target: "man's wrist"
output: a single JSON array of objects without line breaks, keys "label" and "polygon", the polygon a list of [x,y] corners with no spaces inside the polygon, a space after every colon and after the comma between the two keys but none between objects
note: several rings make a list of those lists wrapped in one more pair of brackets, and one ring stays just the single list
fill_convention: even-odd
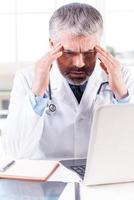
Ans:
[{"label": "man's wrist", "polygon": [[114,99],[114,103],[129,103],[130,99],[129,92],[127,90],[127,95],[124,95],[124,97],[120,99],[117,99],[115,95],[113,94]]},{"label": "man's wrist", "polygon": [[115,91],[114,96],[117,101],[118,99],[118,101],[123,99],[127,97],[128,96],[129,96],[128,90],[125,90],[125,91],[118,93],[120,92],[116,93]]},{"label": "man's wrist", "polygon": [[45,92],[47,88],[47,86],[42,88],[40,88],[35,84],[33,84],[32,89],[33,94],[36,96],[38,96],[43,97]]},{"label": "man's wrist", "polygon": [[38,96],[36,95],[32,92],[31,91],[29,98],[30,96],[30,101],[34,111],[39,115],[41,116],[43,114],[44,110],[47,105],[49,98],[46,92],[42,98],[42,96]]}]

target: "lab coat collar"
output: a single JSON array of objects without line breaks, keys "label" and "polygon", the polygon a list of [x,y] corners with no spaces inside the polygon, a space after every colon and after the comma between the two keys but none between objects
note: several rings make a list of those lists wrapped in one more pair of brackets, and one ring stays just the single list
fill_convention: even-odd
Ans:
[{"label": "lab coat collar", "polygon": [[[62,98],[64,100],[65,98],[68,99],[68,102],[70,105],[71,106],[77,110],[80,110],[84,112],[84,110],[88,107],[90,108],[94,99],[96,98],[97,91],[99,87],[102,82],[107,81],[107,77],[106,73],[102,70],[99,64],[100,63],[96,63],[96,65],[93,73],[89,78],[87,84],[87,85],[84,92],[81,100],[80,103],[78,103],[76,98],[73,93],[73,92],[70,87],[66,79],[60,75],[60,77],[58,81],[61,80],[59,85],[59,82],[58,85],[57,89],[55,84],[52,86],[54,94],[56,95],[57,99],[58,97],[60,102]],[[54,87],[55,85],[55,89]]]}]

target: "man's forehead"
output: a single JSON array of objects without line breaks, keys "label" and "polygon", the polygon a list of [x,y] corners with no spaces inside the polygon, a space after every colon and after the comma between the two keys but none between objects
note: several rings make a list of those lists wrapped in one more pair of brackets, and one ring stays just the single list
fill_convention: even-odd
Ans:
[{"label": "man's forehead", "polygon": [[62,34],[60,38],[60,42],[64,49],[66,50],[81,52],[86,51],[93,50],[93,49],[98,43],[98,41],[96,35],[86,36],[73,36],[68,34],[66,35]]},{"label": "man's forehead", "polygon": [[78,44],[74,45],[76,44],[72,45],[74,44],[68,45],[70,44],[67,45],[61,44],[63,48],[63,50],[64,52],[77,53],[89,52],[93,52],[95,49],[96,44],[88,45],[89,44],[83,45],[85,44],[79,44],[81,45]]},{"label": "man's forehead", "polygon": [[74,50],[76,51],[69,49],[67,49],[63,48],[63,51],[67,53],[94,53],[95,52],[95,48],[91,49],[84,50],[84,51],[80,49],[79,51]]}]

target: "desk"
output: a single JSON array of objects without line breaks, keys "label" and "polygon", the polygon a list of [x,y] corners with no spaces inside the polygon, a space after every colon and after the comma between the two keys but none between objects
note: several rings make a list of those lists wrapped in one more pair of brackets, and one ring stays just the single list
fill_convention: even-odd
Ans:
[{"label": "desk", "polygon": [[63,191],[66,185],[66,183],[52,182],[45,182],[47,183],[40,182],[22,181],[10,180],[2,179],[4,180],[0,180],[0,200],[58,200],[59,198],[60,193]]},{"label": "desk", "polygon": [[[80,179],[79,178],[76,174],[61,166],[58,169],[49,180],[50,182],[46,183],[48,184],[33,182],[29,182],[19,181],[19,182],[8,180],[1,179],[0,182],[0,200],[21,200],[25,199],[32,200],[58,200],[59,190],[60,192],[61,189],[62,193],[60,197],[60,200],[74,200],[74,193],[73,195],[74,188],[72,189],[73,184],[71,183],[66,184],[63,182],[58,182],[61,181],[65,181],[70,182],[77,181]],[[125,183],[123,184],[104,185],[98,186],[93,186],[87,187],[82,184],[80,184],[80,190],[81,200],[134,200],[134,183]],[[51,197],[52,198],[45,198],[45,195],[50,195],[51,193]],[[49,188],[49,190],[47,189],[45,188]],[[55,194],[55,196],[52,195],[53,194]],[[65,196],[62,195],[65,194]],[[51,183],[51,188],[50,186]]]},{"label": "desk", "polygon": [[125,183],[123,184],[117,184],[101,186],[86,187],[82,186],[81,189],[81,195],[83,200],[88,200],[86,199],[93,200],[134,200],[134,183]]},{"label": "desk", "polygon": [[[113,184],[96,186],[85,186],[82,184],[80,184],[80,186],[81,200],[134,200],[134,182],[130,182],[132,183]],[[74,181],[78,181],[80,180],[78,176],[74,173],[67,169],[61,166],[57,171],[51,178],[51,180],[55,180],[64,181],[62,180],[69,182]]]}]

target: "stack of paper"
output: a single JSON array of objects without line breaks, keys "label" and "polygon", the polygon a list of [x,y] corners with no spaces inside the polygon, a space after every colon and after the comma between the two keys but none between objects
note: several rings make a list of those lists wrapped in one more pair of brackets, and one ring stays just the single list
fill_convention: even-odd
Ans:
[{"label": "stack of paper", "polygon": [[58,168],[59,164],[57,161],[41,160],[31,160],[22,159],[18,160],[14,160],[16,161],[4,171],[2,172],[0,172],[0,176],[1,178],[16,179],[31,180],[42,181],[46,181],[55,171]]}]

